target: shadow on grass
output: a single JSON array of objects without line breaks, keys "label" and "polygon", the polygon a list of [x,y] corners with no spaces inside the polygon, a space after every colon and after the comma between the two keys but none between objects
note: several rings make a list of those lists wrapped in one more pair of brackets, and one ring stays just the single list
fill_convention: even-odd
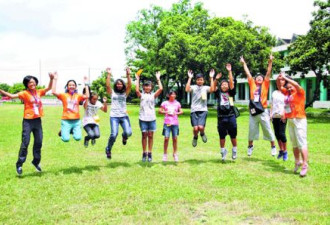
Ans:
[{"label": "shadow on grass", "polygon": [[17,175],[15,176],[19,179],[23,179],[29,177],[40,177],[45,176],[43,175],[50,173],[48,172],[40,172],[42,173],[38,172],[34,172],[32,173],[28,173],[24,174],[24,172],[21,176]]},{"label": "shadow on grass", "polygon": [[130,164],[126,162],[110,162],[106,167],[112,168],[123,167],[131,167],[131,164]]},{"label": "shadow on grass", "polygon": [[268,170],[275,172],[281,172],[287,174],[292,174],[293,172],[285,167],[286,166],[280,165],[281,164],[277,161],[273,160],[265,160],[261,163],[264,165],[269,167]]},{"label": "shadow on grass", "polygon": [[187,163],[193,165],[198,165],[206,163],[211,163],[220,164],[218,163],[225,164],[230,164],[235,163],[235,161],[226,159],[228,160],[223,161],[220,159],[216,159],[204,160],[192,159],[188,159],[190,160],[185,160],[181,162],[183,163]]},{"label": "shadow on grass", "polygon": [[82,174],[84,170],[85,171],[98,171],[100,170],[100,166],[88,165],[84,167],[77,167],[75,166],[60,170],[60,171],[55,172],[56,175],[60,174],[58,173],[69,174]]}]

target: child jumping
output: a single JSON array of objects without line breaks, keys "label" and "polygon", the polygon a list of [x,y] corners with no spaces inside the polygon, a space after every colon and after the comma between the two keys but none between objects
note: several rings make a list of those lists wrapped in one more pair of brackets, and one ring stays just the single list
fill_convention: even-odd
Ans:
[{"label": "child jumping", "polygon": [[[79,102],[83,101],[89,98],[89,91],[84,91],[87,93],[83,95],[77,93],[77,83],[73,80],[69,80],[65,87],[65,93],[57,93],[56,90],[57,77],[57,73],[55,73],[54,81],[52,90],[52,94],[56,96],[60,100],[62,101],[63,107],[63,111],[61,121],[61,137],[62,141],[67,142],[70,140],[70,136],[71,130],[73,134],[73,138],[77,141],[81,140],[82,135],[81,128],[81,124],[79,110]],[[87,77],[84,77],[85,87],[86,88]]]},{"label": "child jumping", "polygon": [[214,83],[213,85],[214,70],[211,70],[209,74],[210,78],[210,86],[204,86],[204,79],[203,74],[196,74],[196,85],[191,85],[191,81],[193,77],[193,73],[191,69],[188,72],[188,79],[185,90],[187,92],[192,92],[191,111],[191,124],[193,128],[193,135],[192,146],[195,147],[197,146],[198,134],[199,132],[204,143],[208,142],[205,133],[205,128],[208,111],[207,104],[207,93],[213,93]]},{"label": "child jumping", "polygon": [[[139,89],[140,81],[140,75],[136,72],[136,92],[137,96],[141,99],[140,105],[139,118],[139,123],[142,134],[142,149],[143,147],[142,161],[145,162],[148,157],[148,162],[152,161],[153,134],[156,130],[156,123],[155,104],[155,100],[162,92],[163,88],[162,84],[160,80],[160,74],[159,70],[156,74],[157,81],[159,88],[156,92],[152,92],[153,86],[151,81],[145,81],[143,85],[143,92],[141,93]],[[147,149],[147,142],[148,144],[148,152]]]},{"label": "child jumping", "polygon": [[91,140],[91,144],[94,145],[96,141],[100,136],[99,123],[99,117],[97,113],[99,108],[100,109],[105,112],[107,112],[107,98],[103,96],[103,104],[99,101],[98,100],[98,94],[94,92],[90,92],[90,90],[88,90],[90,96],[89,98],[85,100],[84,105],[85,112],[82,122],[83,120],[83,127],[87,134],[84,139],[84,145],[87,149],[89,142],[89,140]]},{"label": "child jumping", "polygon": [[173,157],[175,162],[178,162],[177,143],[177,137],[179,134],[179,130],[178,115],[184,114],[181,108],[181,104],[177,101],[176,100],[176,92],[174,91],[170,91],[167,96],[168,101],[166,101],[162,103],[160,108],[159,109],[159,113],[165,115],[164,122],[163,133],[162,133],[164,137],[164,150],[163,161],[166,162],[167,160],[167,152],[170,134],[172,133],[173,147]]},{"label": "child jumping", "polygon": [[37,172],[43,172],[40,166],[41,156],[41,151],[43,138],[43,134],[41,118],[44,114],[41,99],[42,95],[43,97],[50,89],[51,91],[54,75],[50,73],[49,75],[50,79],[49,86],[45,89],[37,89],[38,81],[36,77],[32,76],[28,76],[24,77],[23,82],[26,90],[20,92],[16,94],[13,94],[0,90],[0,93],[11,98],[18,98],[23,101],[24,105],[24,113],[22,125],[22,140],[20,148],[19,153],[18,159],[16,163],[16,171],[18,175],[21,175],[23,172],[22,168],[23,164],[26,160],[28,151],[28,147],[30,142],[30,135],[32,131],[34,137],[33,152],[33,159],[32,163],[35,168]]},{"label": "child jumping", "polygon": [[220,80],[220,88],[218,89],[217,85],[217,81],[221,78],[222,74],[221,73],[217,74],[216,78],[214,82],[214,88],[218,105],[217,107],[218,121],[218,131],[220,139],[220,144],[221,150],[220,152],[222,156],[222,160],[225,160],[227,153],[225,146],[225,139],[227,134],[230,136],[232,145],[232,159],[235,160],[237,156],[237,138],[236,140],[237,132],[237,123],[235,114],[234,109],[233,98],[236,94],[234,84],[233,77],[231,69],[231,64],[226,64],[226,68],[228,72],[228,76],[229,80],[225,79]]}]

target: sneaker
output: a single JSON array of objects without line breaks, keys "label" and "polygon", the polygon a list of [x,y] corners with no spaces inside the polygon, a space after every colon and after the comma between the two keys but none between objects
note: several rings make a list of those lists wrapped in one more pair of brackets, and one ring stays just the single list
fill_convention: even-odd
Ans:
[{"label": "sneaker", "polygon": [[299,163],[295,163],[294,173],[297,173],[299,169],[302,164],[302,162],[297,162]]},{"label": "sneaker", "polygon": [[222,149],[224,150],[221,150],[222,159],[224,162],[225,159],[227,154],[227,150],[226,149]]},{"label": "sneaker", "polygon": [[247,155],[250,156],[252,155],[253,149],[253,145],[248,147]]},{"label": "sneaker", "polygon": [[152,162],[152,153],[150,151],[148,154],[148,162]]},{"label": "sneaker", "polygon": [[178,156],[177,154],[173,154],[174,160],[176,162],[178,162],[179,161]]},{"label": "sneaker", "polygon": [[125,145],[127,144],[127,138],[124,138],[123,136],[122,140],[122,144]]},{"label": "sneaker", "polygon": [[88,141],[86,137],[85,136],[84,143],[85,148],[89,147],[88,146],[89,140]]},{"label": "sneaker", "polygon": [[284,154],[283,150],[280,150],[278,155],[277,158],[278,159],[282,158],[283,156],[284,158]]},{"label": "sneaker", "polygon": [[142,158],[142,162],[146,162],[147,154],[146,152],[143,152]]},{"label": "sneaker", "polygon": [[271,154],[272,156],[276,156],[277,152],[276,147],[274,146],[272,147],[271,148]]},{"label": "sneaker", "polygon": [[112,158],[111,153],[110,149],[109,151],[108,148],[105,149],[106,156],[109,160],[110,159]]},{"label": "sneaker", "polygon": [[35,164],[32,162],[32,164],[35,168],[37,172],[42,172],[42,170],[40,166]]},{"label": "sneaker", "polygon": [[207,142],[207,138],[205,134],[205,132],[202,136],[201,134],[202,140],[205,144]]},{"label": "sneaker", "polygon": [[307,163],[306,165],[302,166],[302,168],[300,172],[300,176],[303,177],[305,177],[307,173],[308,167]]},{"label": "sneaker", "polygon": [[92,145],[95,145],[96,141],[95,139],[92,139],[91,142]]},{"label": "sneaker", "polygon": [[287,161],[288,159],[288,152],[286,151],[284,152],[283,153],[283,161]]},{"label": "sneaker", "polygon": [[23,173],[22,168],[23,167],[17,167],[16,169],[17,175],[20,175],[18,176],[22,175],[22,171]]},{"label": "sneaker", "polygon": [[232,150],[232,158],[234,161],[237,157],[237,150]]},{"label": "sneaker", "polygon": [[195,147],[197,146],[197,142],[198,138],[193,138],[192,142],[192,146]]},{"label": "sneaker", "polygon": [[163,154],[163,162],[167,162],[167,154]]}]

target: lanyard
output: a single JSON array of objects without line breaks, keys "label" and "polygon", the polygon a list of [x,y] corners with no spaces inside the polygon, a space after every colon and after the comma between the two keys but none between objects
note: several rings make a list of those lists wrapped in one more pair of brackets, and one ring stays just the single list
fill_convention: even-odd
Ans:
[{"label": "lanyard", "polygon": [[31,90],[29,90],[29,91],[33,97],[35,101],[36,104],[38,104],[39,100],[37,93],[37,91],[34,92],[36,93],[35,96]]}]

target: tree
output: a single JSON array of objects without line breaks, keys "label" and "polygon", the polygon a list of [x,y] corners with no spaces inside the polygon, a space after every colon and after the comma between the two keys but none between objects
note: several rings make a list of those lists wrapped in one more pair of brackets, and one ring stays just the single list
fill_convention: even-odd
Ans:
[{"label": "tree", "polygon": [[[93,81],[91,86],[91,90],[97,93],[98,93],[100,99],[104,99],[103,98],[105,95],[108,99],[109,102],[110,100],[110,96],[106,91],[106,79],[107,75],[105,71],[102,71],[100,76],[95,80]],[[113,79],[111,76],[111,81],[113,84]]]},{"label": "tree", "polygon": [[289,47],[289,53],[286,59],[290,67],[292,73],[301,72],[306,74],[310,71],[314,72],[316,76],[316,88],[315,88],[312,100],[306,104],[306,108],[312,105],[314,101],[319,100],[320,98],[320,92],[321,80],[325,88],[329,87],[328,72],[330,69],[329,59],[330,47],[330,2],[329,0],[326,2],[318,0],[314,2],[314,6],[318,7],[317,11],[313,12],[313,18],[310,24],[310,29],[306,35],[302,35],[298,37],[296,41]]},{"label": "tree", "polygon": [[9,88],[9,92],[13,94],[17,93],[26,89],[24,85],[22,84],[24,83],[15,83],[14,85]]},{"label": "tree", "polygon": [[4,91],[8,92],[10,88],[10,85],[9,85],[5,83],[0,83],[0,89],[4,90]]},{"label": "tree", "polygon": [[[185,85],[187,81],[187,70],[191,69],[196,73],[202,73],[208,77],[209,70],[213,68],[219,71],[225,71],[225,64],[228,62],[233,65],[233,72],[235,76],[242,74],[242,68],[239,62],[239,58],[242,54],[246,58],[252,73],[259,72],[264,72],[267,67],[267,60],[271,51],[271,47],[275,45],[275,38],[270,35],[267,28],[255,26],[250,21],[246,22],[236,21],[231,18],[225,18],[211,17],[206,9],[204,9],[202,4],[198,3],[192,6],[190,0],[181,0],[177,3],[172,5],[171,9],[167,11],[159,7],[155,6],[148,10],[141,10],[138,14],[137,20],[130,23],[127,27],[126,43],[127,47],[125,51],[127,57],[128,63],[137,69],[142,67],[144,70],[143,76],[150,77],[159,69],[163,75],[162,79],[164,86],[164,94],[170,89],[175,87],[178,91],[178,99],[181,100],[185,95]],[[278,68],[283,64],[281,60],[277,60],[274,64],[274,69]]]}]

